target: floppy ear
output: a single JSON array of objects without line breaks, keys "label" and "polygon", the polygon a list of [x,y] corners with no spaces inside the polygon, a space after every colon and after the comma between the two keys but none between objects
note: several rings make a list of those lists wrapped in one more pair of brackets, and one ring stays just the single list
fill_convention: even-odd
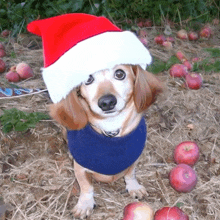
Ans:
[{"label": "floppy ear", "polygon": [[51,117],[55,119],[57,122],[71,130],[79,130],[85,127],[88,122],[87,116],[81,104],[80,103],[76,90],[73,90],[67,97],[59,102],[60,103],[52,104],[50,107],[50,113]]},{"label": "floppy ear", "polygon": [[136,66],[132,66],[132,68],[136,78],[135,77],[134,92],[134,100],[136,108],[138,113],[142,112],[148,108],[156,99],[156,96],[160,93],[161,93],[163,89],[163,85],[161,81],[160,81],[152,74],[147,71],[143,70],[139,65],[134,65]]}]

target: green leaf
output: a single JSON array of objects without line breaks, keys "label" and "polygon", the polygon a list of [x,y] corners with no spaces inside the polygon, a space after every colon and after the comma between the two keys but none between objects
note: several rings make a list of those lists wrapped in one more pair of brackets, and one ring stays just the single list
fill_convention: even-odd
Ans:
[{"label": "green leaf", "polygon": [[161,61],[162,60],[155,59],[155,61],[150,66],[149,65],[147,69],[148,71],[153,73],[156,74],[165,70],[166,68],[166,63]]},{"label": "green leaf", "polygon": [[7,133],[13,130],[13,129],[16,131],[25,131],[29,129],[30,128],[34,128],[39,121],[45,119],[45,120],[50,119],[49,115],[39,112],[27,113],[19,110],[15,108],[14,108],[7,110],[3,110],[4,114],[0,116],[0,121],[3,127],[3,132]]}]

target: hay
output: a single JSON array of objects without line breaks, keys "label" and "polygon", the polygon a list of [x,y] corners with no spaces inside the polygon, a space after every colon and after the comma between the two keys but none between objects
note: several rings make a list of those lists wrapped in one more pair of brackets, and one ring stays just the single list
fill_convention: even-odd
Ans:
[{"label": "hay", "polygon": [[[181,203],[181,208],[190,216],[190,220],[210,220],[219,219],[220,213],[220,147],[220,77],[219,73],[206,74],[202,73],[204,80],[204,87],[196,91],[181,88],[182,80],[171,79],[166,71],[158,76],[167,86],[167,90],[154,105],[150,107],[146,115],[148,126],[148,141],[137,167],[137,179],[146,187],[148,194],[146,201],[156,210],[164,206],[171,206]],[[65,141],[63,140],[61,127],[53,121],[42,121],[34,128],[25,133],[15,132],[5,134],[0,131],[0,197],[8,207],[3,219],[18,220],[67,219],[73,219],[71,211],[77,201],[79,193],[73,172],[72,159],[69,155]],[[169,171],[175,166],[172,156],[174,147],[179,143],[186,140],[192,140],[197,142],[201,150],[200,159],[194,168],[198,175],[198,184],[192,192],[186,194],[178,193],[171,188],[168,178]],[[124,206],[130,202],[136,201],[125,192],[125,186],[123,178],[112,184],[99,183],[94,181],[95,195],[97,206],[89,220],[117,220],[122,219]],[[7,51],[9,55],[12,51],[16,54],[16,58],[8,57],[4,59],[10,67],[21,61],[29,63],[34,70],[35,74],[34,78],[17,84],[28,88],[37,88],[46,89],[41,76],[40,69],[43,65],[42,49],[29,50],[26,46],[34,42],[35,47],[40,45],[39,41],[26,36],[26,41],[19,40],[16,44],[12,42],[7,44]],[[38,111],[46,113],[47,107],[51,102],[46,92],[13,99],[0,99],[0,115],[3,109],[9,109],[15,107],[21,110],[29,112]],[[151,51],[153,55],[166,61],[175,51],[180,49],[191,57],[196,56],[205,57],[208,55],[202,51],[204,43],[190,43],[177,40],[173,50],[169,52],[154,44],[152,39],[155,34],[155,28],[150,33]],[[0,86],[7,86],[7,82],[3,80]],[[217,39],[213,47],[219,45]],[[205,42],[208,46],[213,40]]]}]

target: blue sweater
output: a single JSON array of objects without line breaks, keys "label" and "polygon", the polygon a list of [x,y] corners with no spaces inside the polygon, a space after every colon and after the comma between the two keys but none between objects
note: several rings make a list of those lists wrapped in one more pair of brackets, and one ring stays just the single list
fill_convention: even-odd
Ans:
[{"label": "blue sweater", "polygon": [[96,172],[107,175],[114,175],[124,170],[133,164],[138,158],[141,154],[144,148],[147,134],[146,124],[143,117],[137,128],[127,135],[122,137],[108,137],[102,134],[97,133],[89,124],[84,128],[80,130],[69,130],[67,134],[69,150],[73,156],[77,163],[84,167]]}]

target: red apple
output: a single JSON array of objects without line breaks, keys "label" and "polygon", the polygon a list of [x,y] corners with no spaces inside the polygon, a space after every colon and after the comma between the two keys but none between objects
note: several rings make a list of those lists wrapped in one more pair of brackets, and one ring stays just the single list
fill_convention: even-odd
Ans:
[{"label": "red apple", "polygon": [[188,36],[189,40],[194,41],[194,40],[198,40],[199,37],[197,33],[192,31],[193,32],[189,32]]},{"label": "red apple", "polygon": [[171,185],[177,192],[181,192],[186,193],[192,191],[195,186],[196,186],[197,182],[197,177],[196,173],[189,165],[185,164],[179,164],[171,170],[169,174],[169,180]]},{"label": "red apple", "polygon": [[186,76],[185,78],[186,82],[186,86],[191,89],[197,90],[197,89],[201,88],[201,87],[203,83],[202,79],[200,75],[196,73],[191,73],[187,75]]},{"label": "red apple", "polygon": [[172,42],[166,41],[165,42],[164,41],[162,45],[168,50],[171,50],[173,46],[172,47]]},{"label": "red apple", "polygon": [[9,71],[5,76],[6,79],[10,82],[18,82],[20,79],[18,73],[14,71]]},{"label": "red apple", "polygon": [[5,62],[1,59],[0,60],[0,73],[4,72],[6,68],[6,66]]},{"label": "red apple", "polygon": [[176,207],[164,207],[156,211],[154,218],[154,220],[189,220],[189,218],[180,208]]},{"label": "red apple", "polygon": [[210,26],[206,26],[201,29],[199,34],[201,38],[210,38],[213,33],[213,32]]},{"label": "red apple", "polygon": [[175,77],[180,77],[178,78],[184,77],[188,74],[187,67],[185,65],[181,64],[174,64],[171,68],[169,72],[170,74],[170,76]]},{"label": "red apple", "polygon": [[4,49],[0,49],[0,57],[2,57],[6,56],[6,53]]},{"label": "red apple", "polygon": [[177,164],[182,164],[180,163],[186,164],[192,166],[198,161],[199,157],[199,149],[198,145],[194,142],[190,141],[186,141],[179,144],[175,147],[174,154],[174,159]]},{"label": "red apple", "polygon": [[186,61],[187,59],[186,55],[181,51],[177,51],[176,54],[175,54],[178,59],[182,62]]},{"label": "red apple", "polygon": [[198,57],[194,57],[193,59],[192,57],[192,63],[195,63],[200,61],[202,60]]},{"label": "red apple", "polygon": [[154,214],[152,209],[147,203],[139,202],[134,202],[125,206],[124,211],[124,215],[123,220],[153,220],[153,214]]},{"label": "red apple", "polygon": [[6,29],[7,30],[3,30],[1,33],[2,38],[3,37],[7,37],[10,33],[10,31]]},{"label": "red apple", "polygon": [[143,22],[143,26],[146,27],[152,27],[152,21],[149,19],[147,19],[147,20]]},{"label": "red apple", "polygon": [[29,79],[27,78],[33,77],[33,71],[30,66],[26,63],[22,62],[23,63],[19,63],[16,67],[16,70],[19,75],[21,79]]},{"label": "red apple", "polygon": [[154,38],[154,41],[158,44],[162,45],[166,40],[165,36],[161,35],[157,36]]},{"label": "red apple", "polygon": [[177,37],[183,40],[187,40],[188,39],[188,35],[186,31],[187,30],[182,29],[177,32]]},{"label": "red apple", "polygon": [[184,64],[187,68],[187,70],[191,70],[193,66],[192,65],[188,60],[187,60],[183,62],[183,66]]}]

